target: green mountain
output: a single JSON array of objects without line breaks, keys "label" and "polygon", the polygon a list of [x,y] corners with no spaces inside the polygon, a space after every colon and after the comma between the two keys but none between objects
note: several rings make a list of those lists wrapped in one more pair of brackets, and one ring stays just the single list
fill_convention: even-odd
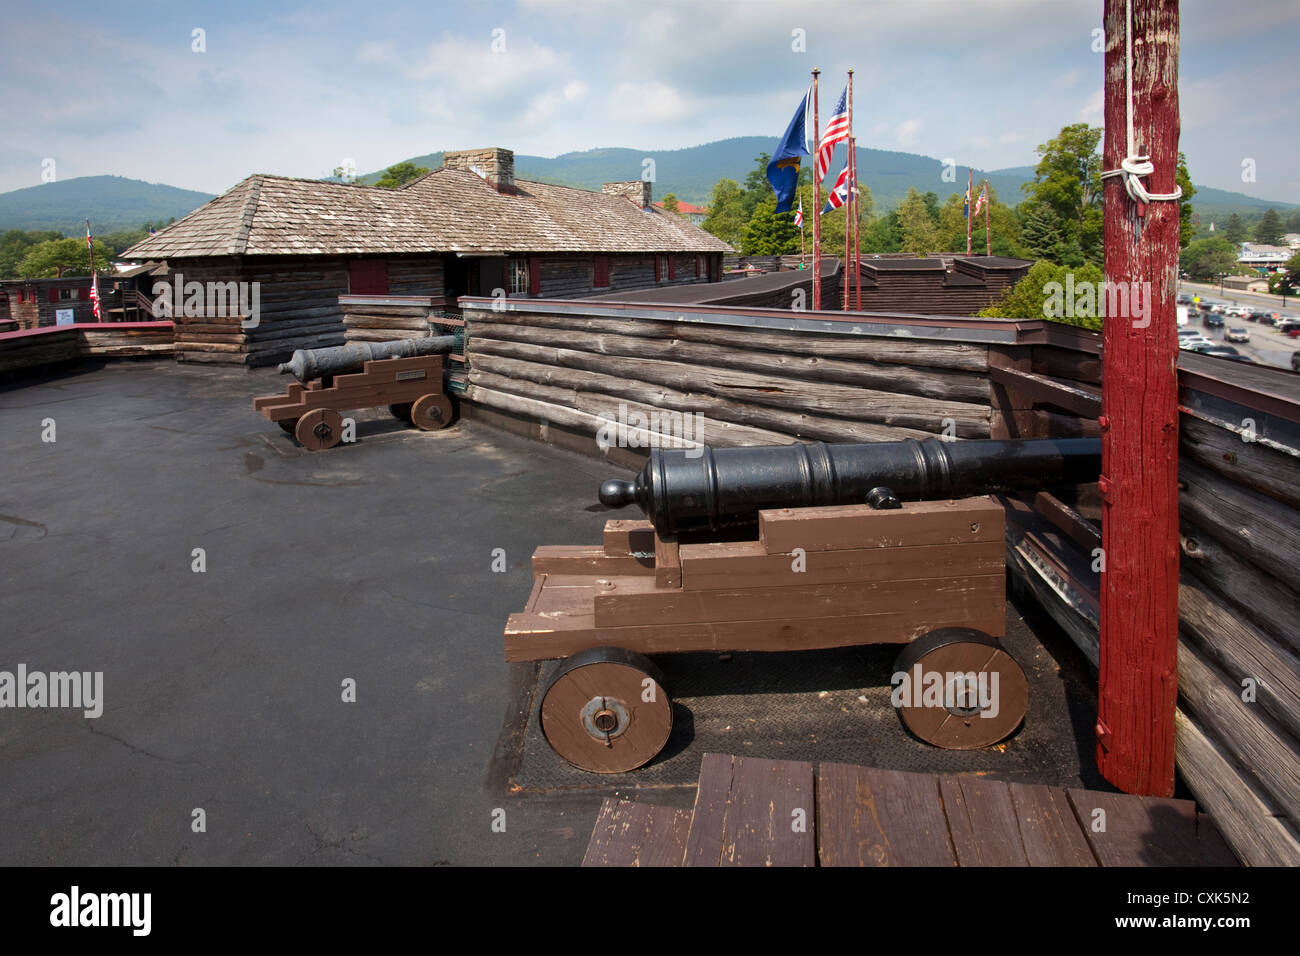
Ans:
[{"label": "green mountain", "polygon": [[115,176],[104,175],[73,178],[16,190],[0,194],[0,230],[57,230],[69,236],[84,235],[85,219],[89,219],[94,233],[99,234],[138,227],[147,222],[159,222],[182,217],[213,198],[210,194]]},{"label": "green mountain", "polygon": [[[515,155],[516,178],[598,190],[602,183],[640,179],[645,159],[655,161],[655,199],[672,192],[681,200],[705,206],[718,179],[729,178],[742,182],[760,154],[773,152],[777,139],[753,136],[732,138],[683,149],[666,151],[607,148],[568,153],[552,158],[520,154]],[[910,186],[938,194],[941,201],[954,192],[965,191],[967,168],[959,166],[954,172],[957,181],[943,182],[940,161],[923,155],[859,147],[856,153],[860,179],[871,188],[876,210],[888,210],[901,202]],[[987,172],[975,170],[976,183],[987,177],[998,195],[1010,203],[1021,200],[1020,184],[1032,176],[1032,168]],[[413,164],[434,170],[442,165],[442,152],[409,158]],[[381,170],[358,177],[358,182],[372,184],[383,174]],[[844,151],[840,148],[832,163],[832,172],[842,167]]]},{"label": "green mountain", "polygon": [[[655,164],[655,198],[674,192],[680,200],[705,206],[718,179],[730,178],[742,183],[760,153],[771,153],[778,141],[774,138],[752,136],[731,138],[684,149],[665,151],[607,148],[568,153],[552,158],[520,154],[515,155],[515,173],[518,178],[598,190],[602,183],[640,178],[644,160],[653,159]],[[934,191],[942,202],[952,193],[965,191],[967,167],[956,167],[954,182],[944,182],[940,160],[924,155],[858,147],[857,156],[859,178],[871,189],[877,214],[898,206],[912,185],[922,192]],[[1207,223],[1212,219],[1225,220],[1234,210],[1246,218],[1258,218],[1266,208],[1286,209],[1299,208],[1293,203],[1266,200],[1240,193],[1199,186],[1192,205]],[[1034,167],[1029,165],[986,171],[974,169],[975,183],[987,178],[1001,202],[1016,205],[1025,197],[1020,187],[1034,177]],[[408,159],[416,165],[435,170],[442,164],[442,151]],[[832,161],[832,173],[842,167],[844,151],[841,147]],[[358,182],[374,183],[382,174],[382,170],[359,177]]]}]

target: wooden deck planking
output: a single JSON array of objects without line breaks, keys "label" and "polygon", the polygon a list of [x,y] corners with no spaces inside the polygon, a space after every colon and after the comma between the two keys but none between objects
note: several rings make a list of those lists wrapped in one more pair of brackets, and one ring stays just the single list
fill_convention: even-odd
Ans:
[{"label": "wooden deck planking", "polygon": [[686,863],[692,866],[816,866],[814,779],[812,763],[735,756],[706,755],[701,767],[700,783],[687,846]]},{"label": "wooden deck planking", "polygon": [[835,763],[822,763],[817,784],[818,819],[818,846],[822,866],[953,866],[957,864],[942,805],[937,778],[931,775],[874,769]]},{"label": "wooden deck planking", "polygon": [[704,755],[693,813],[605,800],[583,865],[787,866],[1233,866],[1240,865],[1208,817],[1198,813],[1193,802],[999,781],[976,775],[944,776],[823,763],[815,774],[811,763],[711,754]]},{"label": "wooden deck planking", "polygon": [[682,866],[692,814],[686,810],[607,798],[603,801],[582,866],[652,867]]}]

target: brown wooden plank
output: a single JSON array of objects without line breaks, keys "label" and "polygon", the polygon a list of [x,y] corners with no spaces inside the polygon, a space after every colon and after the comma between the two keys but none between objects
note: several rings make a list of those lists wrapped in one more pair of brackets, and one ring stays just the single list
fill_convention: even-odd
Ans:
[{"label": "brown wooden plank", "polygon": [[1021,839],[1028,865],[1045,867],[1054,866],[1096,867],[1097,862],[1090,849],[1088,841],[1078,823],[1065,791],[1061,788],[1032,784],[1013,783],[1009,787],[1019,825]]},{"label": "brown wooden plank", "polygon": [[747,542],[684,544],[680,547],[683,587],[687,591],[724,589],[737,586],[742,580],[747,587],[756,587],[843,583],[1003,573],[1006,546],[1000,541],[898,548],[870,548],[808,552],[803,555],[769,554],[759,541]]},{"label": "brown wooden plank", "polygon": [[582,866],[635,867],[682,866],[691,817],[691,811],[605,798],[596,820]]},{"label": "brown wooden plank", "polygon": [[768,553],[791,553],[797,546],[807,552],[825,550],[915,546],[977,542],[1002,541],[1005,521],[1002,508],[989,496],[950,501],[908,502],[900,509],[874,510],[865,505],[847,505],[762,511],[759,517],[760,539]]},{"label": "brown wooden plank", "polygon": [[638,558],[627,555],[611,555],[604,547],[579,545],[551,545],[538,547],[532,557],[533,574],[546,573],[570,575],[587,573],[594,576],[654,574],[654,561],[651,557]]},{"label": "brown wooden plank", "polygon": [[611,645],[646,654],[704,651],[775,651],[830,648],[871,644],[904,644],[932,629],[950,626],[968,626],[1000,638],[1005,632],[1005,603],[1001,600],[981,607],[954,608],[936,605],[920,616],[916,611],[879,613],[817,618],[791,617],[770,620],[705,622],[668,625],[644,624],[616,627],[595,627],[593,612],[545,617],[534,614],[510,614],[505,631],[505,659],[512,662],[562,658],[592,646]]},{"label": "brown wooden plank", "polygon": [[654,540],[655,567],[656,571],[655,579],[657,588],[681,588],[683,577],[679,554],[679,544],[675,539],[665,540],[656,534]]},{"label": "brown wooden plank", "polygon": [[545,574],[535,574],[533,585],[528,599],[525,605],[525,613],[534,613],[536,608],[536,604],[545,583],[546,578]]},{"label": "brown wooden plank", "polygon": [[696,798],[684,858],[684,866],[717,866],[721,858],[726,829],[726,817],[736,758],[728,755],[706,753],[702,758]]},{"label": "brown wooden plank", "polygon": [[[1076,816],[1094,854],[1102,866],[1209,866],[1219,859],[1218,847],[1213,844],[1203,845],[1198,831],[1195,805],[1193,801],[1069,789],[1068,794]],[[1095,813],[1104,810],[1104,817]]]},{"label": "brown wooden plank", "polygon": [[739,588],[707,591],[661,590],[647,577],[617,578],[595,595],[595,624],[599,627],[616,627],[650,621],[660,624],[779,619],[796,614],[808,618],[834,617],[865,613],[912,612],[923,622],[937,606],[982,609],[1005,602],[1005,577],[1000,574],[781,587]]},{"label": "brown wooden plank", "polygon": [[[816,864],[815,815],[813,771],[811,763],[733,756],[729,767],[717,760],[702,762],[700,787],[686,852],[687,866],[812,866]],[[719,796],[724,780],[728,780],[725,806],[719,815]],[[701,813],[700,794],[707,800]]]},{"label": "brown wooden plank", "polygon": [[823,866],[957,866],[936,776],[867,768],[835,763],[823,763],[819,766],[817,788],[819,858]]},{"label": "brown wooden plank", "polygon": [[603,547],[606,553],[612,556],[624,556],[634,553],[648,554],[655,552],[653,523],[645,520],[615,519],[606,522],[603,532]]},{"label": "brown wooden plank", "polygon": [[950,836],[960,866],[1026,866],[1029,862],[1022,843],[1015,808],[1008,785],[1000,781],[980,777],[942,776],[939,785]]}]

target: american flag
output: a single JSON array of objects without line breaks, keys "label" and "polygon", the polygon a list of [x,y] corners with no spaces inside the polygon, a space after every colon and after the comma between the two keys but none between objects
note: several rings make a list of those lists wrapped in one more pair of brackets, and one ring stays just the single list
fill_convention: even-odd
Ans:
[{"label": "american flag", "polygon": [[827,174],[835,146],[842,141],[847,143],[850,132],[847,105],[847,85],[838,102],[836,109],[829,119],[822,136],[818,151],[816,165],[816,183],[821,183]]},{"label": "american flag", "polygon": [[827,203],[821,214],[825,215],[833,209],[842,207],[848,201],[849,185],[849,166],[847,160],[845,165],[828,197]]},{"label": "american flag", "polygon": [[800,197],[799,205],[794,221],[795,226],[801,229],[803,228],[803,219],[802,202]]},{"label": "american flag", "polygon": [[974,215],[978,215],[981,210],[988,200],[987,191],[987,182],[982,187],[982,188],[977,198],[974,211]]},{"label": "american flag", "polygon": [[89,260],[92,272],[92,283],[90,293],[90,298],[93,304],[93,313],[97,321],[103,321],[97,284],[97,276],[94,267],[94,260],[93,241],[88,220],[86,226],[86,237],[89,255]]}]

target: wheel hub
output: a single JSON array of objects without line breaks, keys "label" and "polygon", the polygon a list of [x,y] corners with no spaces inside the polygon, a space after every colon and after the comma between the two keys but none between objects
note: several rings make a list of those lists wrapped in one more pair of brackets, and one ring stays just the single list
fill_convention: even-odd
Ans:
[{"label": "wheel hub", "polygon": [[626,731],[630,723],[627,710],[622,701],[611,697],[598,696],[592,698],[584,707],[582,717],[584,727],[588,734],[597,740],[606,740],[620,736]]}]

